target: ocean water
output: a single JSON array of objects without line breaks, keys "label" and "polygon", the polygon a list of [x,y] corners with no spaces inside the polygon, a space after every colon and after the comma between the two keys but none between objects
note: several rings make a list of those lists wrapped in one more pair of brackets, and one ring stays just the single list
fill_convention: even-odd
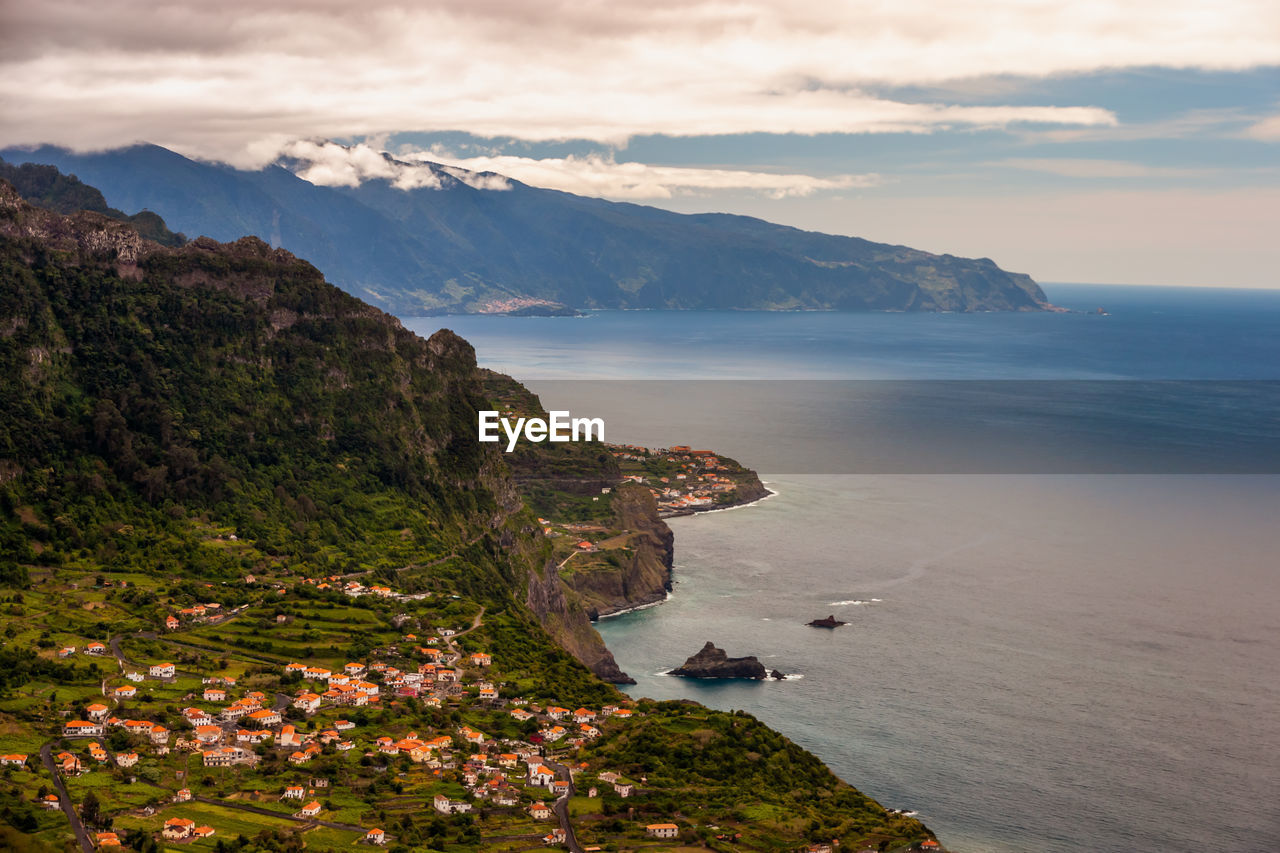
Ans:
[{"label": "ocean water", "polygon": [[[777,495],[749,507],[676,520],[676,589],[666,603],[598,623],[621,666],[638,680],[630,693],[749,710],[823,758],[840,776],[891,807],[913,809],[951,848],[962,851],[1280,851],[1280,484],[1267,461],[1280,451],[1275,380],[1280,379],[1280,292],[1046,286],[1054,302],[1094,314],[964,315],[606,312],[585,318],[431,318],[406,321],[422,334],[446,324],[476,344],[480,362],[527,380],[552,405],[604,407],[614,441],[707,444],[757,466]],[[794,676],[782,682],[694,682],[664,675],[709,640]],[[956,433],[1038,440],[1040,452],[1005,472]],[[864,380],[914,420],[937,420],[935,434],[861,416],[841,395],[866,400]],[[1102,457],[1137,461],[1100,475],[1070,443],[1082,435]],[[1162,454],[1143,456],[1140,448],[1168,431],[1139,432],[1149,425],[1177,427]],[[851,624],[831,632],[803,623],[831,613]],[[878,440],[833,442],[831,435],[875,432]],[[899,458],[890,454],[895,441],[915,444]],[[869,453],[893,464],[861,465]],[[1207,446],[1195,467],[1179,464]]]}]

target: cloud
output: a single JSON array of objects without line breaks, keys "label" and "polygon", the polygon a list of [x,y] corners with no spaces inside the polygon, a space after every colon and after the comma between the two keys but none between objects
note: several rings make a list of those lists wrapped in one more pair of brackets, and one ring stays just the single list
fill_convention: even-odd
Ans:
[{"label": "cloud", "polygon": [[1158,167],[1130,161],[1078,158],[1009,158],[990,164],[993,165],[1046,173],[1064,177],[1090,179],[1096,179],[1200,177],[1220,173],[1219,169],[1171,167]]},{"label": "cloud", "polygon": [[327,141],[295,140],[280,147],[280,155],[299,177],[315,185],[355,187],[371,179],[385,179],[398,189],[407,190],[423,188],[439,189],[445,186],[447,176],[479,189],[504,190],[511,188],[509,182],[501,175],[481,174],[454,168],[433,169],[431,165],[406,163],[395,159],[368,143],[346,146]]},{"label": "cloud", "polygon": [[[46,0],[0,4],[0,143],[57,142],[86,150],[147,139],[187,153],[253,166],[271,161],[273,146],[295,138],[350,138],[397,131],[464,131],[477,135],[533,140],[585,139],[619,146],[636,134],[863,133],[1044,126],[1095,128],[1115,125],[1115,115],[1092,104],[1002,105],[948,97],[945,82],[994,76],[1035,77],[1137,67],[1242,69],[1275,64],[1280,56],[1280,7],[1269,0],[1075,0],[1071,2],[892,0],[799,4],[786,0],[620,0],[584,3],[565,0],[445,0],[416,4],[393,0],[228,0],[215,4],[190,0]],[[888,86],[931,86],[928,103],[872,95]]]},{"label": "cloud", "polygon": [[621,199],[667,199],[679,195],[695,195],[718,190],[745,191],[759,193],[771,198],[804,197],[816,192],[874,186],[883,182],[878,175],[839,175],[827,177],[743,170],[660,166],[634,162],[617,162],[613,157],[598,154],[539,159],[507,155],[471,157],[456,157],[440,147],[428,151],[399,153],[402,159],[439,162],[474,172],[494,172],[533,185],[585,195]]},{"label": "cloud", "polygon": [[1245,130],[1245,135],[1249,138],[1270,142],[1280,141],[1280,115],[1275,115],[1258,121]]}]

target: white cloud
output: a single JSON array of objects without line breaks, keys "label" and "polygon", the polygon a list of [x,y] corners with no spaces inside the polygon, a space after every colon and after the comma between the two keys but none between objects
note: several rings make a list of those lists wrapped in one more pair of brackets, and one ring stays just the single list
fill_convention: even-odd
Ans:
[{"label": "white cloud", "polygon": [[428,151],[399,153],[405,159],[444,163],[474,172],[493,172],[536,186],[556,189],[583,195],[622,199],[667,199],[679,195],[695,195],[718,190],[733,190],[755,192],[774,198],[801,197],[824,191],[873,186],[882,183],[878,175],[839,175],[827,177],[742,170],[658,166],[635,162],[618,163],[614,158],[596,154],[578,157],[536,159],[506,155],[457,158],[441,148]]},{"label": "white cloud", "polygon": [[790,0],[619,0],[581,3],[564,0],[444,0],[416,5],[392,0],[229,0],[215,4],[181,0],[159,5],[141,0],[46,0],[0,5],[0,143],[55,142],[82,148],[105,147],[146,139],[189,153],[252,165],[270,161],[272,144],[295,138],[363,136],[385,132],[454,130],[532,140],[585,139],[620,145],[635,134],[932,132],[938,129],[1040,125],[1103,127],[1116,123],[1113,114],[1088,104],[966,106],[949,102],[941,86],[935,103],[903,103],[868,94],[873,84],[930,84],[995,75],[1049,75],[1146,66],[1240,70],[1280,62],[1280,6],[1269,0],[1037,0],[938,0],[795,3]]},{"label": "white cloud", "polygon": [[1197,177],[1219,173],[1219,169],[1171,167],[1158,167],[1130,161],[1078,158],[1009,158],[990,164],[1024,170],[1041,172],[1066,177],[1087,179],[1096,178],[1164,178]]},{"label": "white cloud", "polygon": [[346,147],[327,141],[296,140],[281,146],[280,153],[293,167],[298,176],[316,185],[355,187],[370,179],[385,179],[401,190],[424,188],[441,189],[445,182],[442,173],[478,189],[509,190],[510,183],[501,175],[484,175],[447,167],[437,171],[428,164],[406,163],[392,158],[368,142]]},{"label": "white cloud", "polygon": [[1261,120],[1253,124],[1245,131],[1245,135],[1250,138],[1271,142],[1280,141],[1280,115],[1276,115]]}]

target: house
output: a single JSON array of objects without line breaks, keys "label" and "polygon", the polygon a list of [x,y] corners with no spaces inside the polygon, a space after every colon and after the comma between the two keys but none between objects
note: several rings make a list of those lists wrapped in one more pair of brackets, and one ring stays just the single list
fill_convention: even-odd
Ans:
[{"label": "house", "polygon": [[580,724],[587,723],[592,723],[596,718],[596,713],[584,708],[580,708],[573,712],[575,722]]},{"label": "house", "polygon": [[301,765],[306,763],[310,758],[310,756],[302,752],[294,751],[296,752],[291,753],[288,759],[293,765]]},{"label": "house", "polygon": [[211,686],[204,688],[202,695],[203,701],[216,702],[222,702],[226,700],[227,696],[227,691],[221,688]]},{"label": "house", "polygon": [[135,697],[137,692],[137,688],[129,684],[115,688],[112,692],[113,697],[117,699],[129,699]]},{"label": "house", "polygon": [[385,844],[386,837],[385,832],[381,829],[375,828],[370,830],[366,833],[365,840],[367,843],[379,845]]},{"label": "house", "polygon": [[261,709],[246,715],[256,724],[262,726],[270,726],[279,725],[282,720],[280,714],[274,710],[266,709]]},{"label": "house", "polygon": [[201,743],[208,744],[217,743],[222,737],[223,731],[219,726],[213,725],[197,725],[194,730],[196,740]]},{"label": "house", "polygon": [[165,621],[166,628],[171,631],[177,630],[180,626],[180,622],[174,615],[168,615]]},{"label": "house", "polygon": [[530,817],[540,820],[548,819],[553,815],[552,810],[543,803],[534,803],[529,810]]},{"label": "house", "polygon": [[25,766],[28,756],[25,754],[18,754],[14,754],[0,755],[0,766]]},{"label": "house", "polygon": [[317,801],[313,801],[303,806],[298,813],[299,816],[306,817],[313,817],[319,814],[322,809],[321,804]]},{"label": "house", "polygon": [[660,823],[646,826],[646,832],[649,836],[662,839],[668,839],[677,837],[679,832],[677,825],[672,823]]},{"label": "house", "polygon": [[230,766],[240,764],[256,764],[258,758],[253,752],[239,747],[223,747],[219,749],[210,750],[202,752],[203,762],[205,767],[224,766]]},{"label": "house", "polygon": [[474,666],[487,667],[492,664],[492,659],[490,655],[486,653],[473,653],[470,658],[471,662]]},{"label": "house", "polygon": [[165,822],[162,832],[164,838],[170,840],[178,840],[190,837],[192,832],[195,828],[195,824],[192,820],[184,818],[171,818]]},{"label": "house", "polygon": [[535,764],[530,766],[529,775],[529,784],[536,787],[548,787],[555,781],[555,775],[553,771],[544,765]]},{"label": "house", "polygon": [[294,726],[287,724],[281,728],[280,733],[276,741],[277,746],[283,747],[292,746],[300,746],[302,742],[302,738]]},{"label": "house", "polygon": [[211,827],[207,826],[198,826],[193,829],[191,834],[193,838],[201,839],[202,838],[210,838],[215,834],[215,830]]},{"label": "house", "polygon": [[460,801],[452,800],[443,795],[437,794],[434,799],[433,805],[436,811],[442,814],[461,814],[469,812],[472,804]]},{"label": "house", "polygon": [[151,727],[148,734],[153,744],[158,745],[166,744],[169,737],[169,733],[168,729],[161,725],[157,724]]},{"label": "house", "polygon": [[175,676],[176,672],[176,667],[173,663],[167,663],[152,664],[149,668],[149,676],[157,678],[171,678]]},{"label": "house", "polygon": [[629,797],[633,793],[634,787],[631,783],[615,782],[614,785],[614,790],[620,797],[625,798]]},{"label": "house", "polygon": [[91,655],[105,655],[107,652],[107,647],[103,644],[99,642],[92,642],[85,647],[85,653]]},{"label": "house", "polygon": [[63,658],[69,657],[75,654],[76,648],[73,646],[69,647],[65,647],[60,649],[58,653],[58,657]]},{"label": "house", "polygon": [[109,847],[121,847],[121,842],[117,833],[113,832],[98,832],[95,836],[95,840],[96,846],[100,848]]},{"label": "house", "polygon": [[184,788],[177,791],[174,797],[174,802],[189,802],[192,798],[192,793],[190,789]]},{"label": "house", "polygon": [[93,703],[86,707],[86,713],[90,720],[96,722],[100,722],[108,716],[110,710],[109,707],[100,703]]},{"label": "house", "polygon": [[551,706],[546,709],[547,716],[554,720],[558,721],[562,719],[570,713],[569,709],[556,706]]},{"label": "house", "polygon": [[82,720],[76,720],[65,723],[63,733],[67,737],[102,735],[103,731],[103,727],[98,723]]},{"label": "house", "polygon": [[558,797],[564,796],[568,794],[570,785],[568,781],[556,780],[550,786],[553,793]]},{"label": "house", "polygon": [[934,840],[930,839],[920,843],[920,849],[923,851],[936,851],[941,849],[940,844]]},{"label": "house", "polygon": [[319,709],[321,698],[318,694],[308,692],[304,692],[294,699],[293,703],[293,707],[306,713],[313,713]]},{"label": "house", "polygon": [[543,843],[546,845],[564,844],[566,839],[564,828],[556,827],[543,837]]},{"label": "house", "polygon": [[58,796],[54,794],[49,794],[39,799],[39,804],[46,809],[59,809],[60,803]]},{"label": "house", "polygon": [[290,785],[285,788],[281,796],[281,799],[303,799],[306,790],[300,785]]},{"label": "house", "polygon": [[130,767],[136,765],[139,760],[139,755],[133,751],[129,753],[117,753],[116,758],[117,765],[121,767]]}]

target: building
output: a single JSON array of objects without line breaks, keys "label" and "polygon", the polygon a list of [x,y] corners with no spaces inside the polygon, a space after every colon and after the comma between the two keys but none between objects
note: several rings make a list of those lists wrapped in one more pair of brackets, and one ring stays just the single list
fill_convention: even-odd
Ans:
[{"label": "building", "polygon": [[95,836],[95,840],[96,846],[100,848],[111,847],[121,847],[121,842],[117,833],[113,832],[98,832]]},{"label": "building", "polygon": [[173,678],[176,674],[176,667],[173,663],[167,663],[152,664],[149,668],[149,676],[157,678]]},{"label": "building", "polygon": [[534,803],[529,810],[530,817],[540,820],[549,819],[552,815],[552,810],[543,803]]},{"label": "building", "polygon": [[317,801],[313,801],[303,806],[298,815],[305,817],[313,817],[318,815],[322,809],[321,804]]},{"label": "building", "polygon": [[162,832],[164,838],[170,840],[179,840],[191,837],[192,833],[195,828],[195,823],[191,820],[183,818],[171,818],[165,822]]},{"label": "building", "polygon": [[679,832],[677,825],[673,823],[648,824],[646,831],[649,836],[662,839],[668,839],[677,837]]},{"label": "building", "polygon": [[84,720],[76,720],[65,723],[63,732],[64,736],[72,737],[83,736],[93,736],[103,734],[103,728],[101,724]]}]

